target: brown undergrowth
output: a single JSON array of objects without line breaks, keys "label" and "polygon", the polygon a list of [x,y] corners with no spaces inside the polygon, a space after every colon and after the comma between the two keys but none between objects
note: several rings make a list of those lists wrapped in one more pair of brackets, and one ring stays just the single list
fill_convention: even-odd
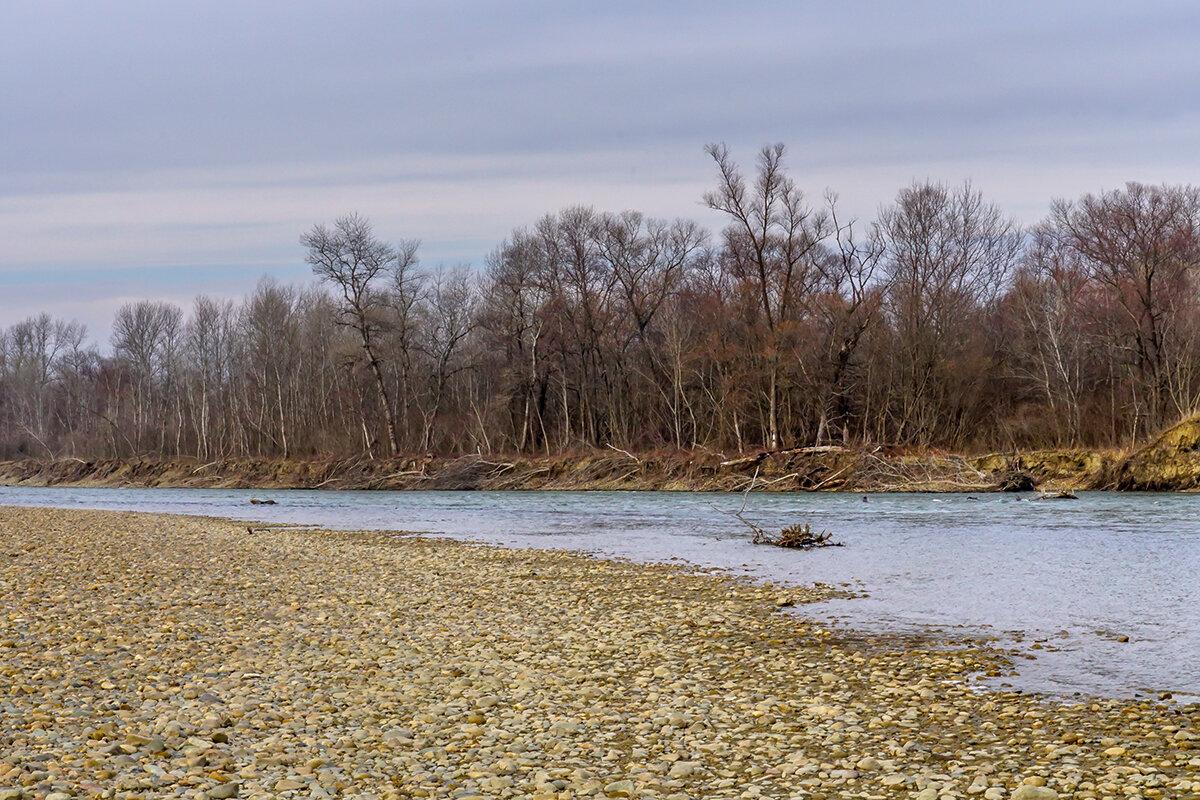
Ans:
[{"label": "brown undergrowth", "polygon": [[449,456],[420,455],[394,459],[222,459],[214,460],[153,458],[0,462],[0,484],[44,486],[348,489],[745,491],[753,482],[755,491],[944,492],[982,492],[1003,490],[1121,488],[1169,488],[1171,480],[1179,480],[1178,488],[1193,488],[1200,480],[1200,456],[1192,472],[1175,468],[1150,482],[1144,476],[1146,458],[1076,449],[973,456],[883,448],[850,448],[823,446],[738,454],[719,453],[707,450],[634,453],[614,448],[541,456],[504,454]]}]

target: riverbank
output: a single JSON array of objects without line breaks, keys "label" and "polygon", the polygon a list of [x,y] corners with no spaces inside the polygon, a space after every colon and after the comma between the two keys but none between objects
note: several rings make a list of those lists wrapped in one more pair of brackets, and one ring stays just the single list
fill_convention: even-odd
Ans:
[{"label": "riverbank", "polygon": [[759,797],[1025,797],[1184,796],[1199,790],[1200,707],[1108,699],[1064,706],[1013,693],[975,691],[967,677],[1004,670],[1001,655],[976,647],[872,638],[825,630],[779,607],[821,598],[826,589],[773,589],[668,567],[606,561],[561,552],[510,550],[375,533],[255,530],[220,520],[121,513],[3,508],[0,536],[0,798],[49,796],[238,797]]},{"label": "riverbank", "polygon": [[730,455],[705,451],[640,454],[610,449],[549,456],[487,455],[385,459],[354,458],[335,460],[232,459],[203,462],[192,459],[159,459],[23,461],[0,462],[0,484],[36,486],[195,488],[457,490],[605,490],[742,491],[753,485],[754,491],[973,492],[1010,490],[1110,488],[1108,476],[1120,459],[1119,454],[1084,451],[1042,451],[1022,454],[973,456],[825,447]]},{"label": "riverbank", "polygon": [[159,458],[27,460],[0,462],[0,485],[192,488],[458,490],[578,490],[757,491],[965,492],[1041,490],[1052,493],[1076,490],[1175,491],[1200,490],[1200,416],[1170,426],[1142,446],[1127,450],[1062,449],[968,455],[897,448],[823,446],[729,454],[704,449],[640,453],[613,448],[539,456],[505,454],[445,456],[426,455],[389,459],[359,457],[339,459],[163,459]]}]

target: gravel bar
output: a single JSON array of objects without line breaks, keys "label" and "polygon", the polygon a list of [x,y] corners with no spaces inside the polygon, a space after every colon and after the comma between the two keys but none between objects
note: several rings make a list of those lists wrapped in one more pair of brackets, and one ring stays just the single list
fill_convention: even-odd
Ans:
[{"label": "gravel bar", "polygon": [[976,688],[969,676],[1003,671],[1003,656],[982,646],[867,637],[829,629],[781,608],[827,596],[827,588],[780,589],[670,566],[630,564],[562,552],[506,549],[392,534],[255,529],[224,520],[126,513],[6,508],[0,519],[0,798],[458,798],[914,798],[1193,797],[1200,793],[1200,707],[1147,700],[1092,700],[1074,704]]}]

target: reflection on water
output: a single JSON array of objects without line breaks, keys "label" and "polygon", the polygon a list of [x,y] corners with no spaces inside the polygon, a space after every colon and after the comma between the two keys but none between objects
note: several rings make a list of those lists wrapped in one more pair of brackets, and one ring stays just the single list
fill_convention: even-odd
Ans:
[{"label": "reflection on water", "polygon": [[[958,633],[1024,634],[1026,644],[1046,638],[1058,651],[1039,651],[1036,661],[1022,663],[1019,687],[1054,693],[1124,695],[1148,691],[1200,694],[1200,610],[1197,606],[1200,565],[1200,495],[1083,493],[1078,501],[1034,501],[1011,495],[881,495],[797,494],[751,495],[744,516],[770,530],[801,521],[832,532],[846,547],[799,552],[750,545],[747,528],[727,514],[741,506],[741,495],[632,492],[391,492],[40,488],[0,487],[0,503],[154,511],[312,524],[343,529],[401,529],[507,545],[577,549],[641,560],[681,559],[779,583],[851,584],[869,597],[832,601],[803,611],[865,631],[900,632],[930,628]],[[249,497],[277,500],[277,505],[249,505]]]}]

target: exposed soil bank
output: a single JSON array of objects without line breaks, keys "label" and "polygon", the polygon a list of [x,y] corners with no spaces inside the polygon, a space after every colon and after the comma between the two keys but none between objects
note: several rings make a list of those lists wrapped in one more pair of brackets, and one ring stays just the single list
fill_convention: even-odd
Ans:
[{"label": "exposed soil bank", "polygon": [[1183,421],[1163,431],[1147,445],[1115,464],[1108,479],[1114,488],[1129,490],[1200,490],[1200,417],[1194,417]]},{"label": "exposed soil bank", "polygon": [[1039,489],[1200,490],[1200,416],[1183,421],[1161,433],[1145,446],[1131,451],[1050,450],[971,456],[818,446],[737,456],[704,451],[639,454],[610,449],[551,456],[471,455],[456,457],[421,456],[397,459],[286,460],[270,459],[220,460],[205,463],[194,459],[78,460],[0,462],[0,484],[153,487],[510,490],[564,489],[611,490],[741,491],[752,485],[760,491],[833,490],[860,492],[897,491],[972,492]]},{"label": "exposed soil bank", "polygon": [[[1041,451],[1013,455],[997,454],[970,457],[822,447],[737,456],[701,451],[659,454],[638,454],[606,450],[543,457],[500,455],[480,455],[373,460],[363,459],[289,461],[268,459],[201,461],[182,459],[20,461],[0,462],[0,484],[151,487],[511,490],[563,489],[612,490],[741,491],[753,484],[756,491],[993,491],[997,490],[1113,488],[1112,476],[1123,461],[1118,454],[1086,451]],[[1120,488],[1138,488],[1129,480]],[[1194,475],[1200,476],[1200,461]]]},{"label": "exposed soil bank", "polygon": [[967,678],[1006,668],[1000,655],[982,648],[864,637],[826,630],[779,607],[821,598],[822,591],[762,587],[667,566],[605,561],[560,552],[509,550],[393,536],[269,529],[252,536],[232,522],[197,518],[41,509],[0,509],[0,797],[34,797],[331,798],[686,798],[980,797],[984,800],[1188,796],[1200,790],[1200,705],[1173,707],[1151,700],[1097,700],[1065,705],[1015,693],[975,691]]}]

